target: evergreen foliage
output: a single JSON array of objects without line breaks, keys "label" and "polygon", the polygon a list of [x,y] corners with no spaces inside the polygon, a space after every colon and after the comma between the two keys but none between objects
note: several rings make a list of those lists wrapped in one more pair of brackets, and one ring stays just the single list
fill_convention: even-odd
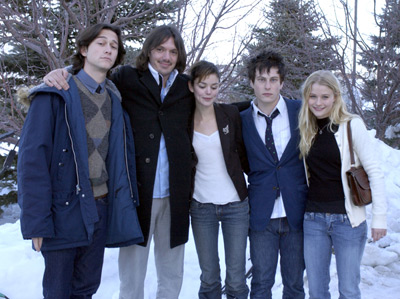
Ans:
[{"label": "evergreen foliage", "polygon": [[[365,117],[371,127],[376,128],[378,138],[384,139],[386,129],[390,126],[394,126],[400,122],[400,0],[387,0],[386,5],[381,14],[378,14],[376,19],[379,30],[379,34],[370,36],[371,46],[365,48],[360,54],[361,58],[359,64],[365,68],[366,72],[362,79],[361,91],[362,97],[373,105],[366,106],[372,111]],[[397,137],[397,142],[391,142],[399,147],[400,143]]]},{"label": "evergreen foliage", "polygon": [[50,2],[46,1],[22,1],[18,0],[6,1],[0,0],[0,5],[5,5],[3,12],[0,12],[0,49],[7,47],[8,51],[3,53],[0,58],[8,72],[16,74],[24,81],[31,76],[40,79],[52,69],[70,64],[70,58],[74,54],[76,37],[82,29],[99,22],[110,23],[120,26],[123,32],[124,43],[138,49],[147,33],[157,24],[153,21],[170,23],[175,12],[179,8],[180,0],[168,0],[157,6],[152,2],[142,0],[124,1],[113,1],[106,7],[99,1],[76,1],[72,3],[65,1]]},{"label": "evergreen foliage", "polygon": [[[5,171],[3,175],[0,178],[0,190],[6,189],[11,191],[7,193],[0,195],[0,217],[2,213],[3,212],[1,208],[1,207],[10,205],[11,204],[17,203],[17,193],[15,190],[17,178],[16,163],[17,158],[15,156],[15,159],[13,165],[9,170]],[[4,162],[5,158],[6,157],[0,155],[0,167],[1,169]]]},{"label": "evergreen foliage", "polygon": [[[321,69],[336,70],[339,63],[331,50],[332,45],[340,41],[336,38],[326,38],[321,35],[319,31],[320,25],[320,18],[318,13],[315,8],[314,0],[274,0],[269,3],[264,12],[265,20],[265,26],[254,29],[256,43],[251,44],[248,50],[250,56],[260,50],[265,48],[279,52],[284,58],[287,69],[287,74],[282,92],[283,96],[300,99],[300,94],[299,90],[306,77],[314,71]],[[241,84],[235,87],[245,93],[252,92],[248,87]],[[248,58],[244,56],[244,61]]]}]

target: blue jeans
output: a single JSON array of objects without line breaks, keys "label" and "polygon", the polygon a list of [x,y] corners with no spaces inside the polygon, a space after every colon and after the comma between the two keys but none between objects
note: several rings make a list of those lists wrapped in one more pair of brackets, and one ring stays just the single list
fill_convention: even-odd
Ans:
[{"label": "blue jeans", "polygon": [[303,287],[304,262],[303,253],[303,231],[291,229],[288,224],[287,218],[278,218],[276,219],[271,219],[267,227],[264,231],[255,231],[250,229],[250,252],[251,260],[253,265],[250,298],[254,299],[259,298],[272,298],[272,294],[271,290],[274,284],[279,252],[280,254],[280,263],[283,286],[283,298],[293,299],[298,298],[304,299],[305,295]]},{"label": "blue jeans", "polygon": [[96,292],[100,284],[107,230],[108,204],[103,201],[96,201],[99,220],[95,225],[92,243],[86,246],[57,250],[45,251],[41,251],[45,261],[45,270],[43,278],[43,295],[45,299],[84,299],[91,298]]},{"label": "blue jeans", "polygon": [[201,271],[201,284],[199,292],[199,298],[203,299],[207,298],[212,299],[221,298],[221,283],[218,250],[218,244],[219,224],[221,223],[225,251],[226,277],[225,283],[227,298],[236,298],[241,299],[247,298],[248,294],[248,289],[245,278],[246,268],[246,250],[249,222],[249,210],[248,199],[240,202],[234,202],[224,205],[217,205],[209,203],[202,203],[192,200],[190,209],[192,228]]},{"label": "blue jeans", "polygon": [[360,279],[360,265],[367,237],[367,226],[365,221],[353,229],[346,214],[315,213],[307,212],[304,217],[304,251],[307,275],[309,283],[309,293],[310,299],[317,299],[315,298],[327,299],[331,298],[329,291],[330,273],[329,273],[332,251],[333,246],[336,261],[339,287],[340,299],[353,299],[362,298],[359,287]]}]

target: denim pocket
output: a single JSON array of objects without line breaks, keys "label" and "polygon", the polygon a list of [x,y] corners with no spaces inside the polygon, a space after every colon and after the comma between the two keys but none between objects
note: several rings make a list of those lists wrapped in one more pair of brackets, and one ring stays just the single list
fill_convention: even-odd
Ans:
[{"label": "denim pocket", "polygon": [[192,209],[201,208],[203,204],[203,203],[196,201],[198,200],[192,199],[190,203],[190,208]]},{"label": "denim pocket", "polygon": [[248,209],[249,205],[248,200],[248,198],[247,198],[242,201],[237,201],[226,204],[231,208],[239,208]]},{"label": "denim pocket", "polygon": [[304,221],[313,221],[315,218],[315,213],[313,212],[306,212],[304,215]]},{"label": "denim pocket", "polygon": [[207,213],[207,204],[202,203],[197,201],[194,199],[192,199],[190,203],[190,214],[192,215],[194,213],[198,214],[203,213]]}]

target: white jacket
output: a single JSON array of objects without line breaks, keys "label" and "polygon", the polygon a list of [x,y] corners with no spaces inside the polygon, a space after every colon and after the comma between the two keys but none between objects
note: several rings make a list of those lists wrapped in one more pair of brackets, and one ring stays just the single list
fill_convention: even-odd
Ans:
[{"label": "white jacket", "polygon": [[[356,166],[362,165],[368,176],[372,193],[372,219],[371,228],[382,229],[386,229],[386,211],[387,207],[384,184],[385,185],[383,173],[375,157],[376,155],[374,144],[362,120],[357,116],[351,119],[352,138],[355,161]],[[341,176],[343,188],[345,196],[345,208],[352,227],[358,227],[366,218],[366,208],[355,206],[352,201],[350,194],[350,189],[347,180],[346,171],[350,169],[351,164],[350,159],[350,154],[347,133],[347,122],[340,124],[338,131],[334,135],[340,152],[341,160]],[[307,170],[305,159],[303,159],[305,165]],[[308,173],[306,170],[308,179]]]},{"label": "white jacket", "polygon": [[[386,229],[386,212],[387,206],[385,194],[385,187],[384,176],[376,157],[377,153],[373,141],[368,132],[362,120],[358,116],[351,119],[352,140],[356,166],[362,165],[368,175],[372,193],[372,219],[371,228]],[[347,133],[347,122],[340,124],[338,131],[334,135],[340,151],[341,161],[341,175],[343,188],[345,196],[345,208],[352,227],[356,227],[362,223],[366,218],[366,211],[365,207],[359,207],[354,205],[351,198],[349,186],[347,182],[346,171],[350,169],[350,154]]]}]

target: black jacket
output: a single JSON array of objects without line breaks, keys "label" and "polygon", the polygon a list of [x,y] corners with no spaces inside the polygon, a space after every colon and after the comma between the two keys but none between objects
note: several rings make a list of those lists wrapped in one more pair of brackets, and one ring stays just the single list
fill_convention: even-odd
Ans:
[{"label": "black jacket", "polygon": [[137,171],[137,176],[140,205],[137,210],[144,237],[143,245],[147,245],[149,234],[154,183],[158,157],[161,134],[164,133],[169,163],[169,171],[171,219],[171,248],[183,244],[188,241],[189,217],[189,204],[191,192],[191,170],[192,162],[191,143],[189,134],[190,116],[194,106],[193,94],[188,90],[188,77],[179,73],[162,103],[160,96],[160,89],[149,70],[142,72],[130,66],[123,66],[111,77],[122,96],[122,105],[129,115],[135,140]]}]

